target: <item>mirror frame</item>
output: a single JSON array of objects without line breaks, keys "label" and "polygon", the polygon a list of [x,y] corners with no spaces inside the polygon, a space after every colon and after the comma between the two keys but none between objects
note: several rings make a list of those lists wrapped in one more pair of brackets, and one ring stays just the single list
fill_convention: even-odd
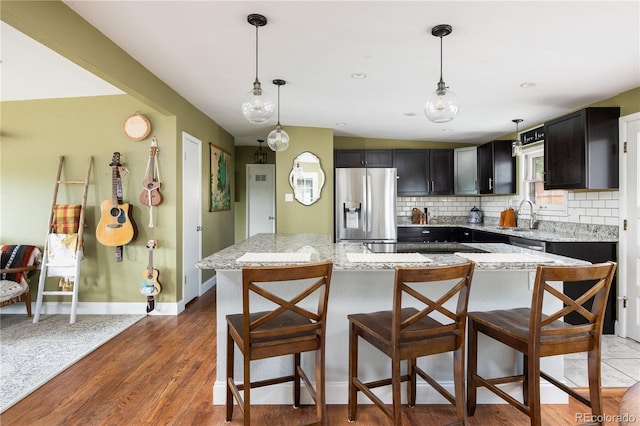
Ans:
[{"label": "mirror frame", "polygon": [[[326,181],[326,177],[321,164],[320,158],[311,152],[309,151],[303,151],[294,158],[291,171],[289,175],[289,183],[294,193],[294,198],[302,204],[308,206],[313,204],[318,201],[321,197],[322,190]],[[311,199],[305,199],[301,190],[295,183],[296,173],[300,172],[296,169],[300,166],[297,164],[310,157],[311,160],[317,161],[318,169],[318,183],[317,196]],[[311,171],[307,171],[307,173],[315,172],[315,170]],[[305,163],[309,163],[312,161],[305,161]],[[312,186],[312,191],[316,186]],[[301,171],[305,172],[304,169]]]}]

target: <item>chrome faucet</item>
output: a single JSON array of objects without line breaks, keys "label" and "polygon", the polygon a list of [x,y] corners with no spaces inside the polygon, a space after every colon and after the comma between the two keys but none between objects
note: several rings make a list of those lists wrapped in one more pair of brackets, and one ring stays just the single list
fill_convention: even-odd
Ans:
[{"label": "chrome faucet", "polygon": [[525,203],[529,204],[531,212],[530,214],[529,223],[529,229],[534,229],[536,225],[536,216],[534,211],[534,207],[533,203],[529,200],[527,199],[523,199],[520,203],[517,212],[518,217],[519,217],[523,206]]}]

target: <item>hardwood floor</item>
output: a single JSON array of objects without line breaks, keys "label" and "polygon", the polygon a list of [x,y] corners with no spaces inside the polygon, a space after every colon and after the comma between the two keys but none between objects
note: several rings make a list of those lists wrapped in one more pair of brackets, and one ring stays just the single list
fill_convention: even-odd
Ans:
[{"label": "hardwood floor", "polygon": [[[140,321],[0,415],[0,422],[3,426],[104,425],[224,425],[224,406],[212,406],[212,386],[215,380],[216,342],[215,291],[212,290],[190,304],[184,313],[176,317],[162,316],[149,316]],[[296,411],[290,406],[257,406],[251,410],[255,425],[285,425],[310,423],[314,418],[314,407],[304,407]],[[527,417],[508,405],[479,405],[475,416],[469,419],[469,425],[529,425]],[[444,425],[454,420],[454,412],[448,405],[424,405],[413,408],[403,407],[403,425]],[[576,425],[576,414],[590,412],[587,408],[573,400],[567,405],[543,405],[544,424],[556,426]],[[360,405],[356,425],[373,426],[389,424],[381,412],[371,405]],[[625,389],[606,389],[604,401],[605,415],[617,415],[620,399]],[[329,406],[329,425],[348,425],[346,405]],[[227,425],[242,425],[242,414],[235,409],[233,421]]]}]

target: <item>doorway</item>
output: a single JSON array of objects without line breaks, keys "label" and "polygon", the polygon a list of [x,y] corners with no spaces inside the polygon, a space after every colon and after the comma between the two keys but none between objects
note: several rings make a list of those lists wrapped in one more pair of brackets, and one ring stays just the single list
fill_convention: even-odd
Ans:
[{"label": "doorway", "polygon": [[640,188],[638,178],[640,158],[640,152],[638,148],[638,141],[640,133],[640,113],[634,113],[620,118],[620,176],[620,217],[619,240],[619,289],[620,335],[640,342]]},{"label": "doorway", "polygon": [[246,164],[246,191],[247,195],[246,212],[246,237],[248,238],[259,233],[275,233],[275,165],[271,164]]},{"label": "doorway", "polygon": [[183,149],[182,182],[183,201],[182,206],[183,228],[183,257],[182,262],[183,276],[182,307],[195,298],[200,296],[200,292],[202,281],[201,271],[195,265],[202,257],[202,240],[201,236],[202,226],[202,160],[201,141],[183,131],[182,145]]}]

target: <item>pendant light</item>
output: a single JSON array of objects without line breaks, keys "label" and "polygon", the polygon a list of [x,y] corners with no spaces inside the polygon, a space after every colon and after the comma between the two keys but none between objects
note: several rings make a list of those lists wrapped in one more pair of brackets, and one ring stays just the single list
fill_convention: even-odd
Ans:
[{"label": "pendant light", "polygon": [[519,126],[518,125],[524,120],[520,119],[514,119],[512,120],[516,125],[516,129],[515,138],[512,142],[512,157],[516,157],[520,155],[522,151],[522,146],[523,146],[518,134],[519,130]]},{"label": "pendant light", "polygon": [[254,164],[266,164],[267,162],[267,152],[262,150],[262,143],[264,143],[264,140],[256,140],[259,142],[259,146],[258,150],[254,153]]},{"label": "pendant light", "polygon": [[456,97],[448,88],[443,80],[442,73],[442,38],[448,35],[452,32],[452,26],[445,24],[441,24],[432,28],[431,34],[436,37],[440,37],[440,79],[437,85],[436,91],[430,95],[425,104],[425,115],[431,121],[437,123],[444,123],[453,120],[459,111],[458,101]]},{"label": "pendant light", "polygon": [[273,116],[275,107],[273,100],[267,94],[263,92],[258,76],[258,28],[267,24],[267,20],[263,15],[257,14],[250,14],[247,18],[248,22],[256,28],[256,74],[252,89],[247,93],[243,99],[242,106],[242,111],[243,115],[249,122],[258,124],[267,121]]},{"label": "pendant light", "polygon": [[278,106],[277,124],[275,129],[268,134],[267,140],[268,146],[274,151],[283,151],[287,149],[289,145],[289,136],[286,131],[283,130],[280,121],[280,86],[285,85],[286,81],[279,79],[275,79],[272,83],[278,86],[277,92]]}]

